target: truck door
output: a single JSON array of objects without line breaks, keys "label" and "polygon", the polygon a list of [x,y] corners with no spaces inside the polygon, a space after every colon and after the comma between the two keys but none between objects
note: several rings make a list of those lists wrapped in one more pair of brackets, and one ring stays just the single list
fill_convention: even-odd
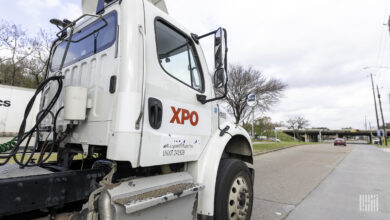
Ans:
[{"label": "truck door", "polygon": [[212,108],[211,104],[201,104],[196,97],[197,94],[203,94],[210,97],[211,90],[205,88],[206,83],[210,83],[209,79],[205,80],[205,72],[208,69],[201,67],[199,56],[195,44],[189,35],[173,25],[163,18],[154,16],[147,15],[146,34],[147,45],[146,50],[146,80],[145,103],[140,161],[140,166],[148,166],[197,160],[200,154],[206,145],[211,133],[211,120]]}]

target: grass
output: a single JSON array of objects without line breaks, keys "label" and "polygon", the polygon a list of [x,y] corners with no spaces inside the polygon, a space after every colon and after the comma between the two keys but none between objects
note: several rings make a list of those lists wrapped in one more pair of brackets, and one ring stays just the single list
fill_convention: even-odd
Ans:
[{"label": "grass", "polygon": [[310,144],[314,144],[316,143],[308,142],[310,143],[295,141],[284,141],[280,142],[264,143],[257,144],[253,144],[253,149],[255,154],[256,153],[264,152],[277,149],[284,148],[296,145],[303,145]]},{"label": "grass", "polygon": [[[283,142],[286,141],[286,142],[295,141],[294,138],[289,135],[288,135],[281,131],[277,131],[277,139],[278,139]],[[273,131],[263,134],[259,135],[262,136],[266,136],[270,138],[276,138],[275,136],[275,132]],[[252,141],[258,141],[254,139],[253,139]]]},{"label": "grass", "polygon": [[288,135],[281,131],[277,131],[277,137],[280,141],[284,142],[282,141],[289,142],[294,141],[294,138],[289,135]]},{"label": "grass", "polygon": [[387,145],[389,146],[387,146],[383,144],[384,145],[375,144],[375,146],[382,148],[390,148],[390,144]]},{"label": "grass", "polygon": [[387,138],[388,144],[386,147],[384,137],[382,140],[382,145],[378,144],[376,144],[372,143],[372,145],[382,148],[390,148],[390,140],[388,139]]}]

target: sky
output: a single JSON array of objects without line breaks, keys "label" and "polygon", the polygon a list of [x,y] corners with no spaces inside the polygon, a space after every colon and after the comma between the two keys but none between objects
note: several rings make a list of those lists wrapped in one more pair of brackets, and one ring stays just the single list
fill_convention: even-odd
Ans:
[{"label": "sky", "polygon": [[[222,26],[228,30],[229,62],[253,67],[263,72],[267,77],[279,79],[288,85],[280,102],[269,111],[264,113],[275,121],[285,121],[294,116],[303,116],[310,121],[310,127],[325,127],[336,129],[347,127],[364,129],[365,116],[372,127],[376,127],[376,123],[372,89],[369,74],[373,72],[375,85],[378,85],[381,94],[385,121],[390,122],[390,69],[378,68],[378,66],[390,66],[390,43],[389,30],[386,25],[390,11],[390,0],[259,0],[244,0],[240,1],[226,0],[166,0],[169,14],[189,30],[199,34],[208,32]],[[0,7],[0,18],[22,25],[28,32],[35,33],[41,28],[48,29],[52,28],[48,21],[51,18],[63,18],[74,19],[80,15],[81,0],[0,0],[4,7]]]}]

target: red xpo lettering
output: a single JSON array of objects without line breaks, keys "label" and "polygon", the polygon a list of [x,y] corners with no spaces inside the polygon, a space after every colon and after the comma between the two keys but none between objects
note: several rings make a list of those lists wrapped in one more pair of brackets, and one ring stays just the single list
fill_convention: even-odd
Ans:
[{"label": "red xpo lettering", "polygon": [[170,123],[175,123],[176,120],[176,123],[181,124],[181,122],[179,118],[179,114],[181,110],[181,108],[178,108],[176,111],[175,107],[171,106],[171,108],[173,112],[173,116],[170,121]]},{"label": "red xpo lettering", "polygon": [[190,111],[186,109],[178,108],[176,109],[175,107],[171,106],[171,107],[173,114],[172,119],[171,117],[170,123],[184,124],[186,120],[189,120],[191,125],[194,126],[198,125],[199,117],[196,111]]},{"label": "red xpo lettering", "polygon": [[191,111],[190,118],[190,122],[192,126],[196,126],[198,124],[199,118],[197,112],[193,111],[192,113]]},{"label": "red xpo lettering", "polygon": [[188,110],[184,109],[182,109],[181,120],[181,124],[184,124],[184,121],[190,119],[190,114]]}]

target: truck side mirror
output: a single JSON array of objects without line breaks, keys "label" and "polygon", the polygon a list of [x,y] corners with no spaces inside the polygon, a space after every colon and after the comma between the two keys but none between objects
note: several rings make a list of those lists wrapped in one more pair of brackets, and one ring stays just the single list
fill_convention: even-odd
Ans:
[{"label": "truck side mirror", "polygon": [[224,90],[220,96],[209,99],[204,95],[197,93],[197,100],[203,104],[213,101],[220,100],[226,97],[227,93],[227,83],[228,79],[227,72],[227,51],[228,53],[227,44],[227,31],[223,28],[218,28],[217,30],[200,36],[193,34],[191,35],[195,42],[199,42],[199,39],[209,36],[214,35],[214,59],[215,69],[213,82],[215,88],[219,89],[224,87]]},{"label": "truck side mirror", "polygon": [[222,88],[226,83],[226,74],[224,69],[223,68],[219,68],[215,71],[214,76],[214,87],[217,88]]},{"label": "truck side mirror", "polygon": [[226,54],[227,50],[226,45],[225,31],[223,28],[219,28],[215,31],[214,38],[214,53],[215,63],[214,86],[215,88],[219,88],[223,87],[226,83],[227,79],[226,72],[226,66],[225,68],[226,62]]},{"label": "truck side mirror", "polygon": [[214,42],[214,57],[215,69],[224,68],[224,61],[225,61],[224,57],[225,49],[225,45],[224,32],[222,28],[218,28],[215,33]]}]

